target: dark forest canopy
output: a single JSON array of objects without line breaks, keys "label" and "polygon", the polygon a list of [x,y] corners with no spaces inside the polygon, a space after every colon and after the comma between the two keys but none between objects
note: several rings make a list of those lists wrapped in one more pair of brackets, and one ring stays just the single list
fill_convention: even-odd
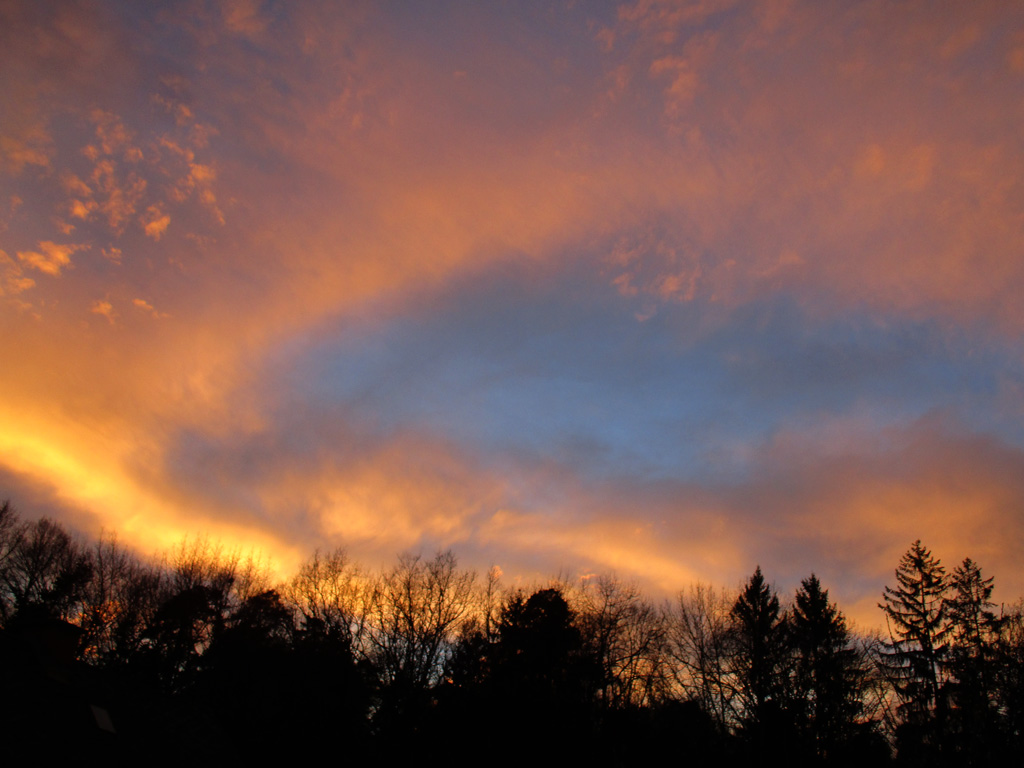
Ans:
[{"label": "dark forest canopy", "polygon": [[949,571],[918,541],[911,544],[880,599],[888,633],[873,637],[855,635],[825,586],[811,573],[792,597],[778,594],[759,566],[736,593],[695,583],[670,603],[656,605],[635,586],[607,575],[575,583],[554,581],[531,590],[504,588],[496,570],[482,578],[459,567],[454,554],[402,555],[391,568],[372,573],[350,560],[343,550],[313,553],[289,582],[274,585],[254,561],[226,554],[205,540],[185,541],[154,565],[135,556],[110,536],[82,542],[52,520],[25,521],[6,502],[0,508],[0,641],[4,710],[13,740],[77,755],[93,750],[123,762],[158,743],[165,749],[155,760],[212,762],[233,755],[265,763],[313,733],[336,742],[349,758],[368,755],[465,763],[515,762],[542,749],[548,757],[626,766],[670,752],[728,764],[771,753],[800,764],[841,765],[891,760],[904,764],[990,765],[1021,748],[1024,725],[1024,621],[1020,608],[996,610],[990,599],[994,580],[969,558]]}]

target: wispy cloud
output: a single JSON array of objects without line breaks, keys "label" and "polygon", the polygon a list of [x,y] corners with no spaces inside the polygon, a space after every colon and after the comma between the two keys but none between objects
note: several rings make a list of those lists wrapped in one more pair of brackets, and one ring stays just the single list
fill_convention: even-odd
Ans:
[{"label": "wispy cloud", "polygon": [[84,244],[58,244],[51,241],[43,241],[38,244],[39,251],[18,251],[18,258],[27,266],[54,277],[61,275],[61,270],[71,265],[71,256],[76,252],[90,247]]}]

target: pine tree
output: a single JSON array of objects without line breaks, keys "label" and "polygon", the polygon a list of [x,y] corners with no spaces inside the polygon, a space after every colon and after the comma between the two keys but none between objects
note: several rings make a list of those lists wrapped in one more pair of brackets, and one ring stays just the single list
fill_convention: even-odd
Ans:
[{"label": "pine tree", "polygon": [[883,662],[901,702],[901,721],[897,736],[902,754],[919,753],[922,758],[941,749],[946,719],[944,666],[951,628],[947,615],[948,583],[943,566],[918,539],[904,555],[896,571],[897,587],[885,587],[884,602],[880,605],[886,616],[891,639]]},{"label": "pine tree", "polygon": [[804,579],[796,595],[791,620],[792,645],[796,655],[795,674],[795,699],[800,709],[800,727],[811,754],[822,759],[830,759],[854,739],[858,728],[857,720],[862,708],[860,696],[864,683],[864,670],[847,628],[845,618],[813,573],[809,578]]},{"label": "pine tree", "polygon": [[740,697],[743,702],[743,725],[752,744],[763,746],[766,738],[787,739],[786,728],[789,660],[786,618],[781,609],[777,594],[765,581],[759,565],[737,599],[731,611],[734,627],[735,652],[734,657],[735,670],[740,687]]},{"label": "pine tree", "polygon": [[1009,754],[1020,755],[1024,750],[1024,601],[1020,601],[1008,611],[1004,610],[1000,618],[999,637],[997,642],[994,687],[996,700],[1002,727],[1002,748]]},{"label": "pine tree", "polygon": [[985,655],[987,648],[998,633],[998,620],[993,610],[994,604],[991,600],[994,578],[983,578],[981,568],[967,557],[954,571],[950,583],[952,593],[947,602],[947,611],[950,619],[953,649],[960,655],[964,655],[977,659]]},{"label": "pine tree", "polygon": [[951,714],[960,757],[968,764],[989,764],[996,737],[997,717],[993,700],[996,674],[995,664],[1000,622],[992,609],[993,577],[984,578],[980,568],[969,557],[952,572],[951,594],[947,601],[947,611],[950,619],[951,633],[948,670],[953,679],[951,683],[953,710]]}]

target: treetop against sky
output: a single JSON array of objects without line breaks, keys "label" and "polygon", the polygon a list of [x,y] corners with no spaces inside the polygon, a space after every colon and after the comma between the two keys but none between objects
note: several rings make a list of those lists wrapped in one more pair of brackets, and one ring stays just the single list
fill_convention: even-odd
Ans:
[{"label": "treetop against sky", "polygon": [[358,558],[385,563],[398,551],[455,548],[465,564],[524,576],[615,571],[666,595],[697,579],[737,585],[757,561],[790,593],[813,570],[853,619],[868,620],[907,543],[923,537],[945,563],[969,556],[999,576],[997,601],[1024,593],[1024,456],[1022,90],[1024,86],[1024,9],[1010,3],[639,2],[515,5],[248,2],[0,2],[0,342],[6,363],[0,379],[0,496],[94,534],[105,526],[145,553],[197,531],[265,551],[288,573],[316,546],[347,545]]}]

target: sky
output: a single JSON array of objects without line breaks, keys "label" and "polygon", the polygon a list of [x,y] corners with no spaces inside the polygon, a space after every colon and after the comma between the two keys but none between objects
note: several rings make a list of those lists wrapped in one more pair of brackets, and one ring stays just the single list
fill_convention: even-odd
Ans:
[{"label": "sky", "polygon": [[47,515],[91,537],[106,529],[145,554],[201,532],[232,547],[257,548],[285,575],[315,550],[342,546],[365,565],[390,564],[398,553],[452,549],[467,568],[500,567],[509,581],[611,572],[662,598],[698,581],[737,587],[758,565],[785,595],[813,571],[854,621],[869,626],[902,553],[918,538],[950,569],[969,556],[996,579],[996,600],[1013,602],[1024,594],[1024,4],[1009,2],[730,0],[587,2],[0,1],[0,493],[29,518]]}]

